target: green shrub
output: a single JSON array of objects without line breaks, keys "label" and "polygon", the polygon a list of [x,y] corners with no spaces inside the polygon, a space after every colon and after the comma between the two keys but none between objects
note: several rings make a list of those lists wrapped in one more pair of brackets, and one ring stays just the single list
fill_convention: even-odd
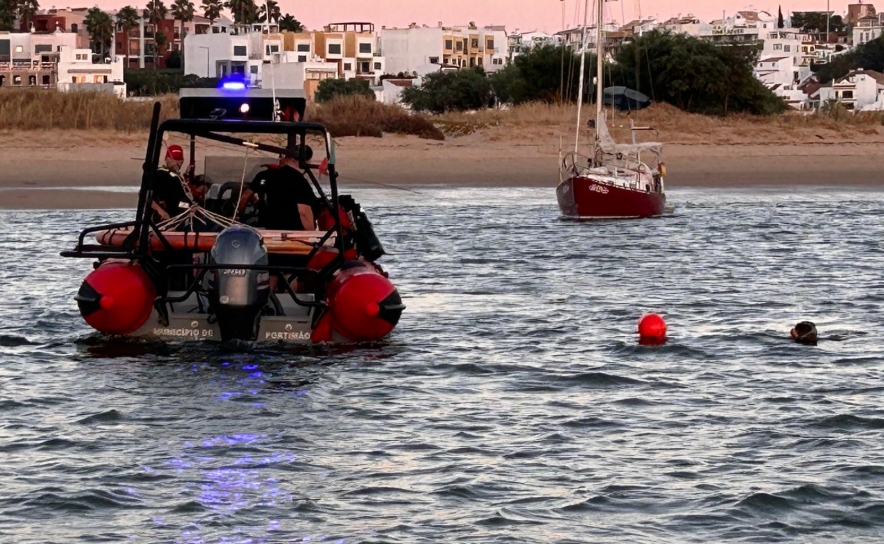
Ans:
[{"label": "green shrub", "polygon": [[371,89],[367,80],[351,79],[352,80],[334,79],[327,79],[320,82],[317,88],[315,98],[317,102],[327,102],[339,96],[363,96],[374,99],[375,95]]}]

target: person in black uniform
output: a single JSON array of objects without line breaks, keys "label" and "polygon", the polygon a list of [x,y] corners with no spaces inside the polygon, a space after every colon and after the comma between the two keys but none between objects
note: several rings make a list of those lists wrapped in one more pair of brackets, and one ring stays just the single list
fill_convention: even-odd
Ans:
[{"label": "person in black uniform", "polygon": [[165,165],[157,170],[153,180],[152,200],[151,205],[154,212],[154,222],[161,221],[177,215],[182,211],[181,202],[194,202],[188,185],[180,171],[184,161],[184,154],[182,148],[177,145],[170,145],[165,156]]},{"label": "person in black uniform", "polygon": [[258,227],[274,230],[316,230],[314,209],[319,201],[309,182],[298,169],[298,160],[282,156],[278,165],[267,165],[267,169],[260,171],[249,184],[243,196],[243,202],[256,201],[258,205],[259,220]]}]

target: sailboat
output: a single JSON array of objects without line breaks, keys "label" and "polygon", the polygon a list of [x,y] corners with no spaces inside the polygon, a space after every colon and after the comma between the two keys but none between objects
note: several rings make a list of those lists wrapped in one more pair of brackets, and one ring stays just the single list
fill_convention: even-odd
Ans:
[{"label": "sailboat", "polygon": [[[617,143],[608,130],[603,103],[603,68],[604,50],[603,9],[605,0],[596,0],[598,5],[596,43],[597,60],[596,89],[596,117],[594,123],[594,139],[590,156],[580,153],[580,115],[583,98],[583,79],[586,51],[586,15],[584,19],[584,33],[578,99],[577,132],[573,151],[560,158],[560,182],[556,190],[557,200],[563,216],[570,219],[611,219],[656,217],[662,215],[666,208],[666,197],[664,189],[665,165],[662,161],[662,144],[657,142],[635,143],[635,132],[655,130],[650,127],[635,126],[634,121],[630,120],[632,143]],[[585,14],[589,9],[589,0],[586,1]]]}]

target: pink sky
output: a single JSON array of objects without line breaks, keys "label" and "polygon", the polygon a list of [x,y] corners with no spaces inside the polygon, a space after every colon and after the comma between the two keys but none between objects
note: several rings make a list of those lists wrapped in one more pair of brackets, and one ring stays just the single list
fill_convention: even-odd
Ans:
[{"label": "pink sky", "polygon": [[[556,31],[562,27],[562,2],[558,0],[302,0],[279,0],[283,12],[292,14],[309,28],[320,28],[328,22],[359,21],[373,22],[378,26],[406,26],[412,22],[434,26],[440,21],[447,25],[465,24],[472,21],[480,25],[491,24],[503,24],[511,33],[514,29]],[[633,19],[639,7],[643,16],[654,15],[661,19],[690,12],[706,21],[721,17],[723,10],[729,14],[752,6],[775,14],[780,4],[786,17],[791,10],[826,10],[826,0],[754,0],[754,4],[738,0],[619,0],[607,3],[608,18]],[[575,4],[584,0],[565,0],[567,25],[572,27],[575,20]],[[99,0],[98,5],[104,9],[120,8],[127,0]],[[849,0],[830,0],[831,9],[837,13],[844,13]],[[147,0],[139,0],[131,3],[142,6]],[[201,0],[193,0],[198,7]],[[57,8],[68,4],[57,3]],[[49,7],[49,3],[44,1],[44,7]]]}]

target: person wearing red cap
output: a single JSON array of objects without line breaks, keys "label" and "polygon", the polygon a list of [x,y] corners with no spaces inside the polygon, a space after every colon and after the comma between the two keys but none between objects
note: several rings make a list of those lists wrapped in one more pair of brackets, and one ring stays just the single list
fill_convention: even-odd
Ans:
[{"label": "person wearing red cap", "polygon": [[152,192],[153,198],[151,206],[154,211],[154,221],[161,221],[181,213],[181,202],[193,203],[193,199],[189,185],[180,172],[184,162],[184,152],[180,145],[173,144],[167,147],[164,166],[158,169],[154,177]]}]

